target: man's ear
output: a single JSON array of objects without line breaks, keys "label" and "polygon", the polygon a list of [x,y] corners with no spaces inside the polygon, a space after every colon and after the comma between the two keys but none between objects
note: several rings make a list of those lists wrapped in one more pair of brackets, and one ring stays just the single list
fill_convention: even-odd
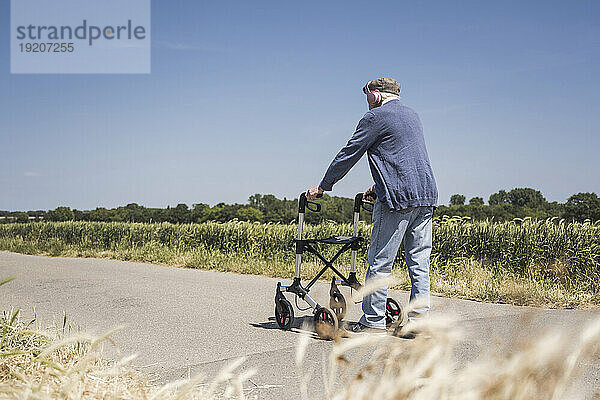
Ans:
[{"label": "man's ear", "polygon": [[367,100],[369,104],[369,109],[371,109],[380,106],[382,102],[383,98],[380,92],[378,91],[374,91],[372,92],[368,92],[367,95]]}]

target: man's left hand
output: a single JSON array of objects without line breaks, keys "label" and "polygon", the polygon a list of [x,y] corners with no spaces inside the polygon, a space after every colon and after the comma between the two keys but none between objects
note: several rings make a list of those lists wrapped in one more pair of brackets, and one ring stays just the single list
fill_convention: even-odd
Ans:
[{"label": "man's left hand", "polygon": [[319,186],[315,187],[313,187],[307,190],[306,195],[307,199],[309,200],[314,201],[321,197],[321,196],[324,192],[324,190]]},{"label": "man's left hand", "polygon": [[375,202],[376,200],[376,193],[374,187],[371,187],[365,191],[363,195],[363,199],[370,202]]}]

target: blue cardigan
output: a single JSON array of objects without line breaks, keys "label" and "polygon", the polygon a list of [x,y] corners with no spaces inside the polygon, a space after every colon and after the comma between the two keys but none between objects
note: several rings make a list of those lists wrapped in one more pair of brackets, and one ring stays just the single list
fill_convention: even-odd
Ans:
[{"label": "blue cardigan", "polygon": [[320,185],[323,190],[330,191],[335,183],[342,179],[353,166],[359,161],[363,154],[367,152],[371,173],[375,182],[375,189],[379,201],[384,201],[393,209],[399,210],[411,207],[426,206],[436,206],[438,198],[437,188],[424,140],[422,124],[416,112],[402,103],[400,100],[395,99],[387,102],[383,105],[367,112],[359,122],[355,132],[346,145],[336,156],[330,165]]}]

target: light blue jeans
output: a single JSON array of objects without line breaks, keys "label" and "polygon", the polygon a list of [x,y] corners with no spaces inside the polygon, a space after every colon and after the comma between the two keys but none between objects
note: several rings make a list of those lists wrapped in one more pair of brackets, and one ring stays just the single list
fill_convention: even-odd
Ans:
[{"label": "light blue jeans", "polygon": [[[395,258],[402,242],[404,241],[405,258],[412,286],[410,296],[410,302],[417,300],[422,307],[414,310],[409,315],[409,319],[425,316],[430,306],[430,280],[429,275],[430,257],[432,246],[432,227],[433,207],[415,207],[402,210],[393,210],[384,202],[376,201],[373,212],[373,225],[370,246],[368,252],[368,261],[369,267],[366,274],[365,283],[370,283],[375,280],[388,278],[391,273]],[[387,286],[364,297],[362,303],[363,315],[359,322],[364,325],[374,328],[386,328],[385,315],[387,295]]]}]

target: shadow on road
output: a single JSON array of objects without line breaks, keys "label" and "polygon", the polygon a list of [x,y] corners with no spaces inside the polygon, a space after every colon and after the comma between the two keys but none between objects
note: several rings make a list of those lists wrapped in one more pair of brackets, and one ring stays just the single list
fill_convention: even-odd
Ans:
[{"label": "shadow on road", "polygon": [[[295,317],[291,327],[293,329],[299,329],[303,331],[313,332],[313,315],[307,315],[309,316]],[[250,325],[257,328],[270,329],[281,329],[278,325],[274,317],[268,317],[269,322],[254,323],[250,323]]]},{"label": "shadow on road", "polygon": [[[307,335],[314,339],[321,340],[330,340],[319,337],[314,328],[314,323],[312,314],[307,316],[295,317],[291,327],[288,331],[298,334],[302,334]],[[268,322],[254,323],[248,324],[253,327],[258,328],[272,330],[281,330],[276,321],[274,317],[269,317]],[[344,319],[343,324],[345,330],[347,322]]]}]

